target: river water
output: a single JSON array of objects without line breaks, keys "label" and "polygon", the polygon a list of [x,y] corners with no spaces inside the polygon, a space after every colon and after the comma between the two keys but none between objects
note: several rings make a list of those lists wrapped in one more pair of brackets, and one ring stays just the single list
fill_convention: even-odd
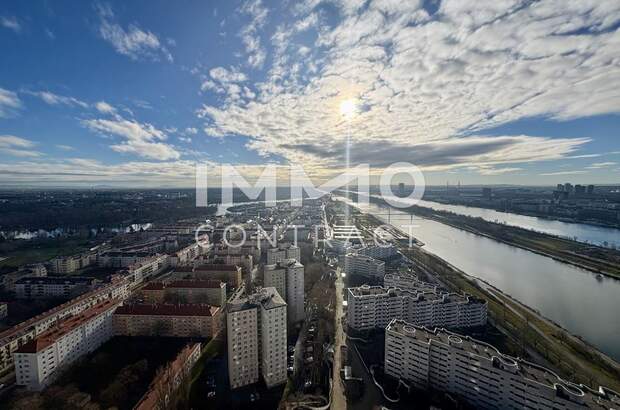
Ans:
[{"label": "river water", "polygon": [[620,229],[606,227],[580,223],[573,223],[518,214],[507,212],[502,212],[490,209],[447,204],[431,201],[419,200],[416,205],[420,206],[475,217],[479,217],[487,221],[503,223],[508,225],[515,226],[550,234],[608,247],[615,247],[620,248]]},{"label": "river water", "polygon": [[[440,257],[470,275],[485,281],[558,323],[572,333],[579,336],[616,360],[620,360],[620,281],[605,277],[601,278],[590,272],[528,251],[426,219],[411,215],[392,207],[389,216],[389,223],[406,232],[410,231],[406,225],[414,225],[411,231],[412,235],[426,244],[424,248]],[[371,204],[363,209],[388,223],[387,205]]]}]

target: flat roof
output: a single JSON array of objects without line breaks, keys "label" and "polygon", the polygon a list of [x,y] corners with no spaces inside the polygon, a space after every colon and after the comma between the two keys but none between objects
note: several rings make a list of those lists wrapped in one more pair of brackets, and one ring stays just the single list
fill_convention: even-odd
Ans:
[{"label": "flat roof", "polygon": [[440,328],[431,329],[421,326],[413,325],[401,320],[393,319],[386,328],[386,332],[393,331],[427,344],[438,343],[451,346],[490,360],[498,360],[501,365],[516,369],[516,373],[524,378],[546,386],[552,389],[557,389],[557,385],[561,386],[564,390],[575,393],[579,396],[581,391],[586,394],[583,398],[585,403],[601,405],[601,401],[610,405],[620,403],[620,395],[612,390],[602,387],[597,391],[583,385],[578,385],[563,379],[549,369],[533,363],[501,353],[497,348],[487,343]]},{"label": "flat roof", "polygon": [[218,308],[207,304],[130,304],[128,305],[123,305],[118,307],[114,313],[116,315],[138,315],[161,316],[212,316],[217,312]]}]

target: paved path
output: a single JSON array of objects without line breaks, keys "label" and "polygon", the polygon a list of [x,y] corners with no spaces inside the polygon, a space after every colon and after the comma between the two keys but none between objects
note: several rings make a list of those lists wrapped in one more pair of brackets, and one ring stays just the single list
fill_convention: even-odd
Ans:
[{"label": "paved path", "polygon": [[339,267],[336,271],[337,276],[335,281],[336,301],[335,326],[334,369],[332,388],[332,404],[331,409],[336,410],[345,410],[347,407],[346,400],[340,376],[340,367],[342,362],[341,355],[341,346],[346,345],[345,335],[344,334],[342,325],[343,309],[343,299],[342,292],[344,287],[340,270]]}]

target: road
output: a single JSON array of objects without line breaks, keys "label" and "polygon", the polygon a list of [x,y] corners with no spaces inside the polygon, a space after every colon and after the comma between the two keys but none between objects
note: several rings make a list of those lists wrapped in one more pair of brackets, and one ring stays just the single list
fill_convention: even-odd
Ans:
[{"label": "road", "polygon": [[336,410],[345,410],[347,407],[343,386],[340,376],[340,367],[342,362],[341,353],[341,347],[346,344],[345,336],[342,325],[343,311],[343,289],[344,285],[342,279],[342,275],[339,267],[336,271],[335,289],[336,293],[335,332],[334,364],[332,390],[332,404],[331,409]]}]

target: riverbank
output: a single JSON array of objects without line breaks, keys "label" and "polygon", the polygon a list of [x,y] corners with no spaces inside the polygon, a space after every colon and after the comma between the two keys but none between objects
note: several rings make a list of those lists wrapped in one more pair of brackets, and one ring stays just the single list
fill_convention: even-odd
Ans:
[{"label": "riverbank", "polygon": [[[483,219],[417,206],[411,206],[400,210],[479,235],[513,246],[521,248],[586,270],[617,279],[620,279],[620,251],[574,241],[539,232],[513,226],[487,221]],[[383,199],[372,197],[370,201],[378,204],[388,206]]]},{"label": "riverbank", "polygon": [[[399,245],[401,252],[416,263],[417,269],[432,273],[451,290],[468,293],[488,301],[490,323],[510,335],[518,349],[516,354],[524,354],[528,351],[533,351],[545,360],[544,365],[551,365],[563,378],[596,388],[600,385],[606,386],[615,390],[620,390],[620,365],[612,359],[601,353],[595,348],[577,337],[572,335],[560,326],[494,288],[481,285],[478,281],[439,257],[416,246],[409,248],[403,245]],[[384,223],[372,215],[366,214],[368,223],[377,226]],[[356,208],[354,212],[360,213]]]}]

